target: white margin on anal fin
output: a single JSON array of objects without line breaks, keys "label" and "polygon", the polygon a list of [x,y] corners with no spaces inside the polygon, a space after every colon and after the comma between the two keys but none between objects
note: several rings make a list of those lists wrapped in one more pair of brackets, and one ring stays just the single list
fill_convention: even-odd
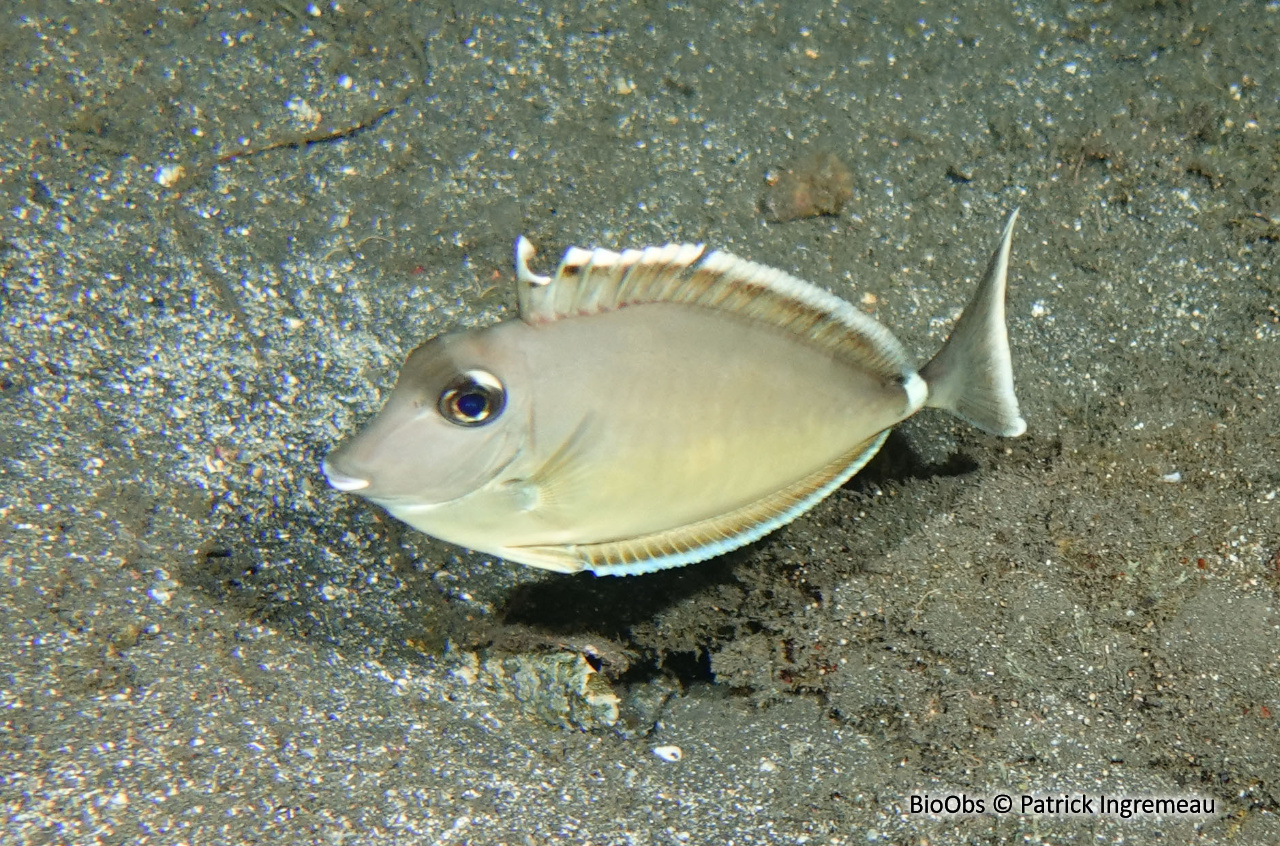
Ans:
[{"label": "white margin on anal fin", "polygon": [[1026,423],[1021,415],[1014,389],[1011,359],[1005,316],[1005,299],[1012,232],[1019,213],[1015,208],[1004,229],[1001,240],[972,299],[960,317],[951,335],[940,350],[919,372],[929,386],[928,406],[943,409],[985,431],[1005,437],[1016,437],[1026,432]]}]

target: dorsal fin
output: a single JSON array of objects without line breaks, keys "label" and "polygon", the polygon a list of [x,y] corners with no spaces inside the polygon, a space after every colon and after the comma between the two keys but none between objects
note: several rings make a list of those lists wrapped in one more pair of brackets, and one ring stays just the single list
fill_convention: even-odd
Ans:
[{"label": "dorsal fin", "polygon": [[[611,250],[571,248],[565,253],[553,276],[538,276],[527,265],[536,250],[522,235],[516,242],[516,267],[520,316],[526,323],[537,324],[573,317],[590,315],[644,303],[671,302],[716,309],[773,325],[829,351],[838,358],[888,378],[901,378],[908,387],[922,394],[925,386],[914,379],[915,367],[896,338],[880,324],[839,297],[787,273],[719,251],[706,254],[703,245],[671,244],[618,253]],[[911,397],[913,408],[923,402],[923,395]]]}]

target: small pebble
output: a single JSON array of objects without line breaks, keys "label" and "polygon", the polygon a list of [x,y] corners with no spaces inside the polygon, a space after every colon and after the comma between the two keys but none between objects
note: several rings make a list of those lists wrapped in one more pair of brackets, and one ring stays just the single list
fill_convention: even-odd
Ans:
[{"label": "small pebble", "polygon": [[165,165],[160,167],[155,171],[154,180],[159,184],[167,188],[172,188],[178,184],[186,174],[185,169],[182,165]]},{"label": "small pebble", "polygon": [[683,755],[682,749],[678,746],[672,745],[665,745],[652,748],[653,754],[665,761],[674,763],[680,761]]}]

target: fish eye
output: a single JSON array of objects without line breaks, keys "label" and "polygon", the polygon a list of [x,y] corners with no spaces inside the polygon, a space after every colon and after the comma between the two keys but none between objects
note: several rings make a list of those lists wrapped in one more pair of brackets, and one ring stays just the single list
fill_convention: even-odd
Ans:
[{"label": "fish eye", "polygon": [[500,415],[505,405],[505,390],[501,382],[492,374],[478,370],[469,370],[456,377],[441,393],[437,403],[438,412],[447,420],[454,424],[466,427],[480,426],[491,422]]}]

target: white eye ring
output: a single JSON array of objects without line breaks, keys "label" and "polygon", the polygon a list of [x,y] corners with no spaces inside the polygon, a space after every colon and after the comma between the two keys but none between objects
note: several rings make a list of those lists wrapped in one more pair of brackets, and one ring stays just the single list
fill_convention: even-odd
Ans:
[{"label": "white eye ring", "polygon": [[440,394],[437,404],[438,412],[449,422],[465,427],[481,426],[491,422],[501,414],[505,406],[506,396],[505,390],[500,380],[492,374],[481,370],[467,370],[452,380]]}]

